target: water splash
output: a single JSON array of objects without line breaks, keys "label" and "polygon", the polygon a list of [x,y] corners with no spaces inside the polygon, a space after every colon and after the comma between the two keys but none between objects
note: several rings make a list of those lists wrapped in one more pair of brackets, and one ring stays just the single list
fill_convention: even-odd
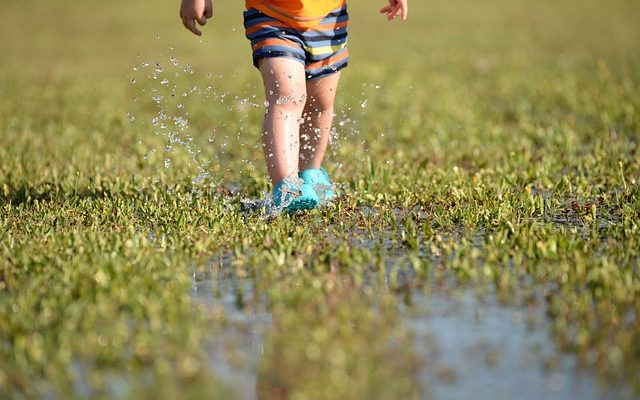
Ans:
[{"label": "water splash", "polygon": [[[270,103],[262,99],[261,89],[251,84],[230,86],[230,77],[209,72],[201,73],[188,63],[181,63],[170,46],[166,51],[160,52],[151,60],[142,60],[133,67],[129,77],[134,94],[137,112],[129,112],[126,117],[132,123],[147,125],[158,139],[166,141],[163,146],[155,140],[145,140],[145,146],[160,146],[144,150],[144,159],[151,165],[155,163],[163,164],[166,178],[185,178],[184,173],[196,189],[212,189],[221,184],[226,177],[253,174],[256,169],[262,170],[261,143],[261,130],[256,122],[250,120],[250,115],[259,115],[261,111],[268,111]],[[359,96],[348,97],[344,105],[338,103],[334,113],[334,123],[329,135],[330,149],[328,160],[335,159],[334,168],[342,168],[338,152],[344,139],[351,141],[360,134],[358,122],[365,114],[369,105],[368,94],[380,88],[380,84],[364,83]],[[279,106],[296,100],[286,95],[274,100]],[[303,140],[301,144],[306,151],[313,150],[313,145]],[[305,135],[313,142],[314,130],[308,129]],[[309,116],[303,117],[299,123],[304,124],[310,121]],[[212,109],[212,113],[203,111]]]},{"label": "water splash", "polygon": [[[164,150],[167,153],[172,152],[175,146],[188,155],[188,165],[196,168],[195,176],[191,180],[193,184],[215,186],[217,183],[211,174],[211,161],[201,156],[202,152],[198,143],[194,142],[194,136],[197,132],[191,125],[191,117],[187,109],[185,100],[178,101],[177,99],[192,96],[200,97],[193,100],[203,102],[208,100],[196,84],[182,77],[182,73],[195,74],[190,64],[182,65],[174,54],[170,52],[174,49],[170,46],[167,52],[159,53],[153,62],[144,61],[132,68],[134,75],[131,79],[131,85],[136,84],[137,93],[132,102],[138,102],[139,97],[142,101],[142,108],[150,99],[155,106],[155,111],[149,119],[141,118],[137,120],[149,121],[155,135],[160,137],[164,137],[167,143]],[[150,156],[157,152],[155,148],[147,152],[144,156],[145,160],[152,161]],[[166,169],[170,169],[172,165],[171,159],[165,158],[163,162]],[[129,112],[126,117],[132,122],[136,119],[133,112]],[[212,93],[212,86],[208,85],[205,93]]]}]

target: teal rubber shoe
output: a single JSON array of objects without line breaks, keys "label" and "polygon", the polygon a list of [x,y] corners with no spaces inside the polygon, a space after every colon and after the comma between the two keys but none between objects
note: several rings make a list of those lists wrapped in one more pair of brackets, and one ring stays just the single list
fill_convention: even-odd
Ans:
[{"label": "teal rubber shoe", "polygon": [[276,209],[283,210],[290,212],[313,209],[317,207],[319,202],[318,196],[311,186],[298,179],[293,178],[285,178],[276,185],[272,192],[272,202]]},{"label": "teal rubber shoe", "polygon": [[310,185],[315,191],[318,199],[321,204],[332,200],[336,197],[336,193],[330,179],[327,171],[323,168],[319,168],[315,169],[308,169],[299,173],[299,177],[303,180],[304,183]]}]

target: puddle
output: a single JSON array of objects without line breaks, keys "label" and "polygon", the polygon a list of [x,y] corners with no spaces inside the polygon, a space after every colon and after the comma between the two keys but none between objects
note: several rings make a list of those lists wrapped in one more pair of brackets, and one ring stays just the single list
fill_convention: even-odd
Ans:
[{"label": "puddle", "polygon": [[225,317],[225,325],[211,340],[206,350],[208,365],[216,376],[237,392],[244,399],[256,399],[255,389],[257,378],[256,371],[258,362],[264,353],[263,340],[271,324],[271,315],[264,310],[264,300],[255,298],[253,279],[245,277],[238,277],[230,265],[230,257],[224,257],[212,262],[206,271],[194,271],[191,294],[193,304],[209,307],[221,307]]},{"label": "puddle", "polygon": [[[400,310],[405,328],[413,334],[413,348],[423,363],[418,375],[422,389],[422,398],[447,399],[451,398],[498,399],[578,399],[624,398],[629,397],[625,389],[603,391],[595,377],[588,369],[579,367],[574,355],[557,352],[550,336],[549,323],[541,306],[534,309],[525,309],[500,305],[491,295],[485,295],[480,299],[472,293],[472,289],[432,289],[429,294],[413,290],[411,307],[401,304]],[[221,307],[229,322],[222,330],[222,334],[212,338],[208,353],[209,365],[215,373],[244,399],[256,399],[257,366],[264,354],[263,341],[270,328],[271,318],[265,307],[265,299],[254,297],[254,277],[236,277],[228,258],[214,262],[207,272],[194,272],[191,296],[194,303],[214,307]]]},{"label": "puddle", "polygon": [[613,393],[605,393],[600,389],[594,376],[585,368],[580,369],[574,356],[556,351],[549,333],[549,325],[541,310],[524,310],[503,306],[490,299],[480,301],[467,289],[453,295],[434,292],[428,295],[413,295],[414,303],[428,307],[428,312],[405,317],[405,326],[415,334],[414,346],[417,353],[423,355],[424,365],[420,372],[420,380],[423,386],[423,396],[436,399],[467,398],[494,400],[499,399],[593,399],[610,398]]}]

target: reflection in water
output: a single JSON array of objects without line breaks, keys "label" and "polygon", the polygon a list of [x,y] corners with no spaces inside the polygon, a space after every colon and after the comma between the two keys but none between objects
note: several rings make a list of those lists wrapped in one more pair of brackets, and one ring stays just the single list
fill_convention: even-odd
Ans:
[{"label": "reflection in water", "polygon": [[[602,392],[591,372],[578,366],[575,357],[556,352],[550,336],[548,323],[540,306],[526,310],[502,305],[489,295],[478,298],[468,289],[432,288],[426,292],[414,291],[411,306],[401,305],[399,310],[403,328],[411,333],[413,350],[420,360],[419,378],[422,392],[421,398],[528,399],[595,399],[613,397],[622,397],[622,393]],[[194,272],[191,297],[194,303],[214,307],[221,307],[226,318],[226,325],[221,330],[222,334],[212,338],[208,353],[211,369],[225,382],[236,389],[242,399],[269,398],[286,398],[285,389],[265,388],[264,382],[260,384],[258,371],[265,353],[264,340],[272,327],[271,315],[266,308],[266,298],[255,295],[255,280],[249,277],[238,278],[226,261],[220,260],[206,272]],[[278,361],[271,360],[267,363],[273,367]]]},{"label": "reflection in water", "polygon": [[263,340],[271,323],[271,315],[264,310],[264,303],[253,298],[254,290],[251,280],[238,278],[235,273],[224,259],[220,259],[205,272],[194,272],[191,296],[192,301],[196,304],[212,307],[221,307],[225,317],[225,327],[220,330],[218,335],[212,338],[208,350],[209,367],[219,378],[237,391],[243,399],[256,399],[257,369],[259,360],[264,355]]},{"label": "reflection in water", "polygon": [[434,292],[429,295],[414,297],[415,304],[425,304],[428,308],[428,314],[413,314],[405,319],[406,327],[416,334],[415,348],[429,360],[421,372],[421,379],[428,397],[440,399],[459,398],[496,399],[600,399],[603,395],[598,389],[594,376],[587,371],[578,369],[576,360],[573,356],[555,351],[546,321],[540,309],[523,311],[501,305],[490,299],[479,301],[469,290],[453,295]]}]

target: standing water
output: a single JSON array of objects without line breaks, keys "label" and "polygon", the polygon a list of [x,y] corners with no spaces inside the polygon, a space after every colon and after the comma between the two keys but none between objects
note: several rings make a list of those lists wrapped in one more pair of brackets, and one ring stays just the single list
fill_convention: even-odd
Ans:
[{"label": "standing water", "polygon": [[[574,356],[558,352],[550,338],[550,326],[542,306],[522,312],[519,308],[502,305],[492,295],[475,296],[470,288],[460,289],[433,288],[428,291],[412,293],[412,306],[400,305],[403,327],[413,334],[413,348],[422,365],[418,374],[422,392],[421,398],[454,399],[580,399],[622,398],[627,393],[601,388],[592,372],[579,366]],[[236,389],[242,399],[255,399],[258,368],[265,352],[264,341],[272,326],[266,299],[255,297],[254,278],[235,276],[230,257],[215,260],[205,272],[194,272],[191,297],[194,304],[219,309],[228,319],[227,329],[213,339],[207,353],[211,368],[226,382]]]}]

